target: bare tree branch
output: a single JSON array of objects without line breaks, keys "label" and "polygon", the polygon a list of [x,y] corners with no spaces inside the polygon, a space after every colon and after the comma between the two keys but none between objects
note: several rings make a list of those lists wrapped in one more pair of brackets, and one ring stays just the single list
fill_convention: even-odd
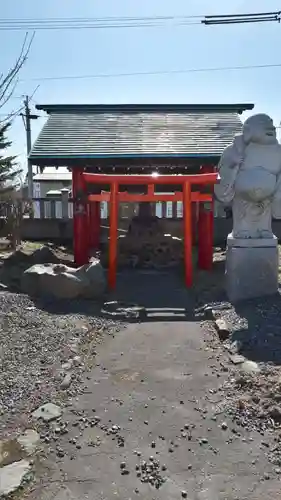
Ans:
[{"label": "bare tree branch", "polygon": [[27,60],[35,34],[34,32],[30,39],[28,32],[26,33],[19,55],[14,65],[10,68],[5,76],[4,76],[3,72],[0,76],[0,109],[9,101],[13,94],[17,86],[18,82],[17,76],[23,66]]},{"label": "bare tree branch", "polygon": [[14,65],[10,69],[5,77],[3,77],[1,82],[0,83],[0,103],[2,103],[2,100],[9,88],[14,79],[25,62],[27,57],[29,48],[30,48],[30,44],[27,45],[28,39],[28,33],[26,33],[25,36],[21,49],[20,53]]},{"label": "bare tree branch", "polygon": [[4,113],[0,115],[0,127],[7,123],[7,122],[12,123],[15,118],[24,110],[24,106],[22,106],[17,109],[15,109],[11,111],[7,114],[4,114]]},{"label": "bare tree branch", "polygon": [[0,108],[2,108],[10,99],[13,95],[16,88],[18,84],[18,78],[15,82],[11,82],[11,88],[6,90],[4,90],[2,95],[0,95]]}]

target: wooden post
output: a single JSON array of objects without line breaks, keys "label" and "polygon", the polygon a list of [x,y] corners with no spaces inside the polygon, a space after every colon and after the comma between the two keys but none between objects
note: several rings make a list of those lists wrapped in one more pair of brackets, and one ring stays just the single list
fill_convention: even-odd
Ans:
[{"label": "wooden post", "polygon": [[72,187],[74,208],[73,213],[73,232],[74,260],[77,266],[80,266],[88,263],[89,254],[88,243],[87,211],[86,188],[83,173],[83,169],[74,167],[72,170]]},{"label": "wooden post", "polygon": [[[206,270],[211,270],[213,262],[213,240],[214,218],[214,206],[213,201],[208,203],[199,203],[198,230],[198,265],[199,269]],[[201,173],[210,173],[214,171],[213,165],[206,165],[201,167]]]},{"label": "wooden post", "polygon": [[198,267],[203,270],[211,270],[213,261],[213,216],[212,203],[200,203],[199,211],[198,232]]},{"label": "wooden post", "polygon": [[199,205],[199,203],[198,202],[194,202],[193,204],[192,202],[192,228],[193,242],[198,242],[197,232],[198,224]]},{"label": "wooden post", "polygon": [[109,288],[114,289],[116,285],[117,263],[117,247],[118,225],[118,182],[113,182],[111,186],[110,207],[110,216],[109,239],[109,261],[108,278]]},{"label": "wooden post", "polygon": [[187,287],[191,287],[193,282],[193,273],[192,250],[192,213],[191,190],[190,182],[186,181],[183,184],[183,212],[184,234],[184,261],[185,283]]},{"label": "wooden post", "polygon": [[88,208],[89,233],[89,237],[90,241],[89,243],[91,248],[98,249],[100,244],[100,229],[101,223],[100,202],[95,201],[97,202],[93,202],[89,203]]},{"label": "wooden post", "polygon": [[100,242],[101,222],[101,208],[100,203],[98,200],[93,207],[93,211],[92,216],[94,220],[93,244],[94,248],[99,248],[100,246]]}]

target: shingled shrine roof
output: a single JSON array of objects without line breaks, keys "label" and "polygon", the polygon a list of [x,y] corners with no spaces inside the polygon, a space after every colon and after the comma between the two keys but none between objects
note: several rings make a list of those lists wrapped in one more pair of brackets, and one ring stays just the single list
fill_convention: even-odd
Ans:
[{"label": "shingled shrine roof", "polygon": [[69,165],[84,160],[88,162],[109,159],[120,160],[125,159],[162,158],[215,158],[220,156],[223,150],[232,140],[235,134],[241,131],[242,123],[239,115],[244,111],[253,109],[254,104],[190,104],[160,104],[144,105],[140,104],[100,105],[73,105],[36,105],[37,109],[47,112],[49,116],[32,148],[29,158],[32,163],[38,165]]}]

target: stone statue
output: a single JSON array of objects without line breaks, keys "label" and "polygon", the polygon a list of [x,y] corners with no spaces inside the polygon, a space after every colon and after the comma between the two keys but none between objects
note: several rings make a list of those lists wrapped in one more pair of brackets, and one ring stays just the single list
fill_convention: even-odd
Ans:
[{"label": "stone statue", "polygon": [[224,204],[232,206],[233,222],[232,238],[248,239],[252,238],[264,239],[273,238],[271,225],[272,217],[281,218],[281,146],[276,139],[276,130],[270,117],[265,114],[256,114],[247,119],[244,124],[242,134],[235,137],[234,142],[223,151],[219,167],[220,183],[215,186],[215,197]]}]

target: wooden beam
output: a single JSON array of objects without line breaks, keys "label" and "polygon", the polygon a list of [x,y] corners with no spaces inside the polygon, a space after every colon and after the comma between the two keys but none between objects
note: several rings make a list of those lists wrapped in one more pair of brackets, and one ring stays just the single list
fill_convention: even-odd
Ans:
[{"label": "wooden beam", "polygon": [[[154,195],[144,194],[133,194],[122,192],[118,194],[118,202],[157,202],[161,201],[164,202],[170,201],[174,202],[183,200],[183,193],[179,192],[172,194],[159,194],[155,193]],[[196,192],[191,192],[191,202],[212,202],[212,194]],[[102,201],[106,202],[110,202],[110,193],[101,193],[103,194],[88,195],[89,202]]]}]

